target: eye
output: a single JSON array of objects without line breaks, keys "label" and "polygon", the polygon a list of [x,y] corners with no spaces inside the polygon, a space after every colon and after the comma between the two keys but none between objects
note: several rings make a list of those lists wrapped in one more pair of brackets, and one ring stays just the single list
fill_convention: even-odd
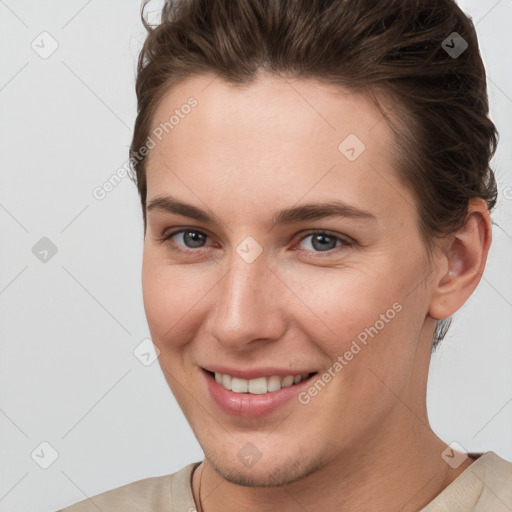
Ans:
[{"label": "eye", "polygon": [[[159,241],[168,244],[172,250],[184,253],[200,253],[206,250],[205,246],[210,237],[205,233],[196,229],[186,228],[185,228],[166,234],[157,240]],[[316,253],[327,253],[338,252],[343,249],[352,246],[354,242],[350,239],[338,236],[326,231],[317,230],[308,233],[299,241],[298,245],[304,244],[300,250]],[[339,251],[334,251],[337,247]]]},{"label": "eye", "polygon": [[168,243],[172,249],[181,252],[201,252],[196,250],[201,248],[205,245],[206,241],[209,237],[204,232],[189,228],[185,228],[169,233],[158,239],[162,243]]},{"label": "eye", "polygon": [[300,241],[299,244],[309,240],[309,241],[303,245],[309,246],[302,250],[316,252],[327,252],[331,251],[337,247],[347,247],[353,244],[348,240],[325,231],[313,231],[304,236]]}]

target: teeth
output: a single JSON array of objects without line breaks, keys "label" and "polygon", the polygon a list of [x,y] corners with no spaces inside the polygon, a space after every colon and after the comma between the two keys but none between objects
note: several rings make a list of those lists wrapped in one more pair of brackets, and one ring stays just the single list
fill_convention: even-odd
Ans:
[{"label": "teeth", "polygon": [[279,376],[262,377],[249,380],[231,376],[226,374],[215,373],[215,378],[216,382],[225,388],[236,393],[265,394],[265,393],[277,391],[282,388],[291,386],[299,383],[308,377],[309,373],[295,375],[291,375],[283,377]]},{"label": "teeth", "polygon": [[267,381],[265,377],[254,379],[248,381],[248,389],[249,393],[254,394],[263,394],[267,392]]},{"label": "teeth", "polygon": [[288,387],[292,385],[294,381],[294,377],[292,376],[287,376],[283,378],[282,383],[281,382],[282,387]]},{"label": "teeth", "polygon": [[232,387],[231,388],[232,391],[236,393],[246,393],[248,390],[249,383],[246,379],[242,379],[234,377],[233,376],[231,383]]},{"label": "teeth", "polygon": [[268,392],[272,392],[281,389],[281,377],[277,376],[272,376],[267,379],[267,388]]},{"label": "teeth", "polygon": [[232,377],[229,375],[224,374],[223,376],[222,374],[222,384],[226,389],[231,390],[232,388]]}]

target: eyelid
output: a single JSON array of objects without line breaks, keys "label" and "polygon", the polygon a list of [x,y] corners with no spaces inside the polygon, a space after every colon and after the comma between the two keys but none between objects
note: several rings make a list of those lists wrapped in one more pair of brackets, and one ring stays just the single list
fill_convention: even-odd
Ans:
[{"label": "eyelid", "polygon": [[356,241],[347,235],[340,234],[327,229],[320,229],[316,228],[318,229],[313,229],[309,230],[302,236],[301,241],[309,236],[321,234],[324,234],[337,239],[347,244],[354,244]]},{"label": "eyelid", "polygon": [[[161,236],[155,238],[159,243],[167,244],[165,243],[171,244],[173,237],[179,234],[187,232],[194,232],[199,233],[206,236],[206,237],[211,238],[209,234],[202,229],[194,227],[184,227],[166,232]],[[181,248],[180,246],[176,246],[180,248],[173,247],[173,250],[184,253],[198,253],[203,252],[208,247],[188,248]]]},{"label": "eyelid", "polygon": [[351,247],[356,244],[356,241],[351,238],[351,237],[337,233],[324,229],[312,229],[304,233],[295,245],[297,245],[308,237],[321,234],[322,235],[326,235],[331,238],[333,238],[341,242],[341,244],[334,248],[329,250],[323,251],[315,251],[304,249],[294,249],[314,254],[316,256],[327,256],[332,255],[337,253],[345,248]]},{"label": "eyelid", "polygon": [[[337,247],[338,251],[334,248],[326,251],[313,251],[305,249],[293,249],[318,255],[331,255],[337,252],[341,249],[355,245],[356,241],[347,235],[340,234],[324,229],[311,229],[302,234],[301,238],[294,244],[294,246],[311,236],[322,234],[335,239],[342,243]],[[158,242],[165,243],[171,243],[172,238],[177,235],[186,232],[193,232],[202,234],[211,239],[212,238],[205,230],[194,227],[183,227],[167,233],[167,232],[161,236],[156,238]],[[187,254],[204,252],[209,247],[199,247],[197,248],[172,248],[178,252],[189,253]]]}]

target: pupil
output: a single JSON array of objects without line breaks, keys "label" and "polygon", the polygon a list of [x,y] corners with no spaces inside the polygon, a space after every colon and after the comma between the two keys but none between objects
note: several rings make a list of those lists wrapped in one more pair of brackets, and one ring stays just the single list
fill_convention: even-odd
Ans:
[{"label": "pupil", "polygon": [[[317,235],[315,235],[312,240],[312,244],[315,249],[320,251],[327,250],[334,248],[336,244],[336,240],[332,237],[321,234]],[[320,246],[315,243],[319,241],[320,241]],[[331,246],[333,247],[329,247],[329,241]],[[334,245],[331,243],[334,242]]]},{"label": "pupil", "polygon": [[192,231],[188,232],[184,232],[184,240],[186,244],[190,247],[200,247],[204,242],[203,235],[200,233]]}]

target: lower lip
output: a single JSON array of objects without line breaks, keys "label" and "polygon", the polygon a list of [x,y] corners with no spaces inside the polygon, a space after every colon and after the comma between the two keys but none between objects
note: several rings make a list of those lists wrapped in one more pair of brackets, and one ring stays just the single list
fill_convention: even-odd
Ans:
[{"label": "lower lip", "polygon": [[228,390],[216,382],[215,378],[209,372],[203,371],[206,380],[206,384],[211,397],[214,402],[221,410],[230,415],[241,417],[252,418],[268,415],[296,397],[303,389],[309,385],[309,381],[314,375],[304,380],[299,383],[276,391],[263,394],[238,393]]}]

